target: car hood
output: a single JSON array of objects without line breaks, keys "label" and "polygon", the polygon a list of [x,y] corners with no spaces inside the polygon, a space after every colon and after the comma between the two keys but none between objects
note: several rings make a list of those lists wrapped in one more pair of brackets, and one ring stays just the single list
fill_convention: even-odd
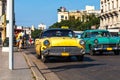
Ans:
[{"label": "car hood", "polygon": [[113,43],[119,43],[119,39],[112,37],[102,37],[98,38],[95,38],[100,42],[98,43],[103,43],[107,44],[108,43],[112,44]]},{"label": "car hood", "polygon": [[75,38],[67,37],[54,37],[47,39],[50,41],[50,45],[53,46],[76,46],[80,45],[79,42],[80,40]]}]

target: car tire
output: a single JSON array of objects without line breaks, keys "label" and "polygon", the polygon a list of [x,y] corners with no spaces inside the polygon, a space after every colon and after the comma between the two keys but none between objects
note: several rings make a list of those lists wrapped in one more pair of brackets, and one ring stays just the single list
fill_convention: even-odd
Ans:
[{"label": "car tire", "polygon": [[99,51],[99,55],[103,55],[103,51]]},{"label": "car tire", "polygon": [[90,50],[90,54],[92,57],[95,53],[96,52],[92,50],[92,46],[91,45],[89,46]]},{"label": "car tire", "polygon": [[67,61],[71,61],[71,56],[69,56],[68,58],[67,56]]},{"label": "car tire", "polygon": [[41,59],[41,56],[37,54],[36,55],[37,59]]},{"label": "car tire", "polygon": [[78,61],[83,61],[84,57],[83,55],[79,56],[76,56]]},{"label": "car tire", "polygon": [[91,56],[95,55],[95,51],[91,50],[90,49],[90,54]]},{"label": "car tire", "polygon": [[120,53],[119,51],[114,51],[115,56],[116,55],[119,55]]},{"label": "car tire", "polygon": [[47,57],[45,57],[42,53],[41,55],[41,61],[44,63],[48,62],[47,61]]}]

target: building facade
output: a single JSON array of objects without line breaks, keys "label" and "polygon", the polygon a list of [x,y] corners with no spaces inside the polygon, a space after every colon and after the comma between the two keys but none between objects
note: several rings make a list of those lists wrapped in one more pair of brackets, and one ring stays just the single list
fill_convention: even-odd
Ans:
[{"label": "building facade", "polygon": [[84,16],[92,14],[96,14],[94,15],[99,16],[100,14],[100,10],[95,10],[94,6],[86,6],[86,9],[84,10],[71,10],[67,11],[65,7],[60,7],[58,10],[58,22],[61,22],[63,20],[69,20],[73,18],[75,19],[79,19],[79,20],[83,21]]},{"label": "building facade", "polygon": [[86,5],[85,11],[89,16],[89,14],[93,14],[97,16],[98,18],[100,15],[100,10],[96,10],[94,6],[90,6]]},{"label": "building facade", "polygon": [[46,29],[46,25],[42,23],[38,25],[38,29],[42,30]]},{"label": "building facade", "polygon": [[58,10],[58,22],[61,22],[63,20],[69,20],[69,15],[68,17],[69,12],[65,10],[67,9],[63,7],[60,7]]},{"label": "building facade", "polygon": [[69,11],[69,15],[68,13],[69,19],[75,18],[73,19],[76,19],[83,21],[82,20],[82,16],[86,13],[81,12],[83,11],[73,10],[75,11]]},{"label": "building facade", "polygon": [[101,12],[100,19],[100,29],[119,29],[116,31],[119,31],[120,27],[120,0],[101,0],[100,3]]},{"label": "building facade", "polygon": [[[14,35],[16,35],[16,36],[20,33],[22,33],[22,36],[26,36],[27,40],[30,36],[31,38],[32,31],[34,31],[34,26],[30,27],[26,26],[17,26],[17,24],[14,28]],[[19,35],[19,37],[20,37],[20,36]]]}]

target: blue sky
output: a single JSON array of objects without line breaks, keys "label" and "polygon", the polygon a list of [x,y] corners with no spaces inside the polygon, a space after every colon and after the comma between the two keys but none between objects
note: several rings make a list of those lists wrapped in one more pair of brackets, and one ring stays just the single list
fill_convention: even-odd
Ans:
[{"label": "blue sky", "polygon": [[15,12],[16,24],[19,25],[24,26],[28,26],[35,25],[36,29],[38,25],[38,24],[42,23],[47,25],[48,26],[52,25],[53,23],[57,22],[57,9],[62,6],[66,8],[68,10],[84,10],[86,5],[93,6],[95,6],[95,9],[100,9],[100,0],[14,0],[15,6]]}]

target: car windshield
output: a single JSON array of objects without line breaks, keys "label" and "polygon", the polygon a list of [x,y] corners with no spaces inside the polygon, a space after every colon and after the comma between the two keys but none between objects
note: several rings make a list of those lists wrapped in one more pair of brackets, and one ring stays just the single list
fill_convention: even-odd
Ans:
[{"label": "car windshield", "polygon": [[75,33],[75,36],[77,36],[77,38],[81,38],[82,33]]},{"label": "car windshield", "polygon": [[107,31],[100,31],[96,32],[91,32],[90,37],[111,37],[111,34]]},{"label": "car windshield", "polygon": [[41,38],[46,37],[74,37],[75,35],[73,31],[69,30],[47,30],[49,31],[45,31],[41,36],[43,37]]}]

